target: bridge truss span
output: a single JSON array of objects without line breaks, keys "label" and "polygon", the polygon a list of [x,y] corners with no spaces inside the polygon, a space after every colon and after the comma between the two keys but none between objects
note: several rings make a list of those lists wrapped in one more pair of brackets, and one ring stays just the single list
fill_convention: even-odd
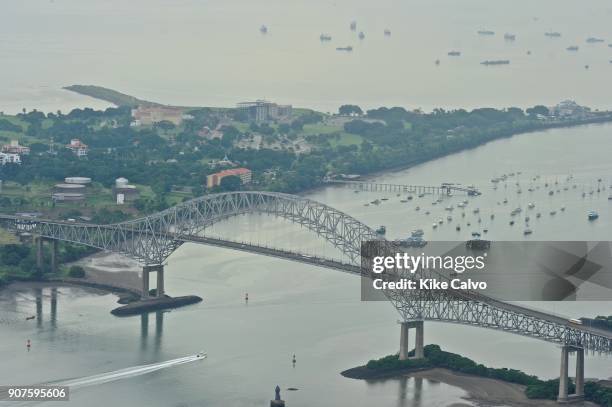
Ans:
[{"label": "bridge truss span", "polygon": [[[230,248],[340,270],[354,274],[360,271],[362,241],[384,240],[366,225],[347,214],[321,203],[298,196],[271,192],[240,191],[208,195],[188,201],[149,216],[115,224],[99,225],[51,220],[0,214],[0,224],[15,231],[28,232],[43,239],[59,240],[91,246],[107,251],[121,253],[138,260],[148,266],[160,266],[182,244],[187,242]],[[504,331],[564,345],[608,354],[612,353],[612,333],[572,324],[567,319],[468,292],[448,291],[441,292],[420,290],[417,294],[385,293],[405,321],[421,321],[426,320],[457,323]],[[349,260],[345,262],[305,255],[298,252],[203,236],[205,229],[223,220],[248,213],[268,214],[300,225],[317,234],[342,252]],[[149,291],[143,285],[143,294]]]},{"label": "bridge truss span", "polygon": [[240,191],[226,193],[212,194],[178,204],[161,212],[141,218],[114,224],[103,225],[47,220],[6,215],[0,215],[0,221],[10,229],[27,232],[46,238],[83,244],[108,251],[123,253],[146,264],[162,264],[181,244],[192,241],[198,243],[204,230],[216,223],[228,218],[250,213],[262,213],[278,217],[307,228],[323,238],[347,256],[352,264],[359,264],[361,241],[379,239],[375,231],[347,214],[318,202],[294,195],[270,192],[260,192]]},{"label": "bridge truss span", "polygon": [[420,291],[415,294],[406,294],[398,291],[387,293],[387,297],[402,316],[404,320],[421,320],[453,323],[503,331],[558,344],[605,354],[612,354],[612,332],[608,332],[587,326],[572,323],[569,319],[512,303],[503,302],[483,295],[465,291],[444,291]]}]

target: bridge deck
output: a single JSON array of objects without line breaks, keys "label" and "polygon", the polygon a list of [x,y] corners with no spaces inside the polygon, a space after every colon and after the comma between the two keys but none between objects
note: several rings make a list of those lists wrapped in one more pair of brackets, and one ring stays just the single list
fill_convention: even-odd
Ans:
[{"label": "bridge deck", "polygon": [[361,271],[360,267],[352,264],[342,262],[337,260],[296,252],[258,245],[247,242],[232,241],[213,237],[195,236],[188,236],[180,239],[184,242],[203,244],[218,247],[258,254],[270,257],[278,258],[341,271],[351,274],[360,275]]}]

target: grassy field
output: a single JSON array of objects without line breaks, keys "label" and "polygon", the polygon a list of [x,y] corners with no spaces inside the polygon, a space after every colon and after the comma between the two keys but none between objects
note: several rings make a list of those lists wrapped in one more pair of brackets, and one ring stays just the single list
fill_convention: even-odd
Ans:
[{"label": "grassy field", "polygon": [[341,133],[330,134],[327,140],[333,148],[340,146],[360,145],[364,139],[360,136],[343,132],[339,132]]},{"label": "grassy field", "polygon": [[310,135],[327,134],[335,133],[343,130],[336,126],[320,123],[315,124],[308,124],[304,125],[303,129],[304,130],[300,133],[306,136]]},{"label": "grassy field", "polygon": [[[11,140],[18,140],[20,144],[28,146],[33,143],[46,143],[46,141],[41,140],[37,138],[28,136],[25,131],[28,129],[29,124],[16,116],[0,114],[0,120],[5,120],[22,128],[22,132],[15,132],[3,130],[0,130],[0,140],[3,144],[7,143]],[[42,127],[46,129],[52,126],[53,120],[49,119],[44,119],[42,122]]]},{"label": "grassy field", "polygon": [[0,228],[0,245],[15,244],[19,243],[17,237],[13,234],[2,228]]},{"label": "grassy field", "polygon": [[[6,143],[12,139],[17,139],[21,141],[25,141],[27,137],[23,133],[19,132],[15,132],[3,130],[0,130],[0,140]],[[21,126],[23,130],[27,129],[27,124],[19,119],[15,116],[12,116],[0,114],[0,120],[5,120],[15,125]]]}]

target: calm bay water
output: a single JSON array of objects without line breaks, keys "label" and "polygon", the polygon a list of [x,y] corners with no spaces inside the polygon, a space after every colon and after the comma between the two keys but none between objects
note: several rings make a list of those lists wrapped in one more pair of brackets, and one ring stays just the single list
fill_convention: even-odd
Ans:
[{"label": "calm bay water", "polygon": [[[612,41],[612,7],[607,0],[580,2],[565,0],[494,2],[483,0],[419,0],[407,2],[399,0],[293,0],[226,1],[218,0],[106,0],[5,0],[0,7],[0,111],[16,112],[24,108],[51,111],[87,106],[103,107],[107,104],[60,90],[70,84],[98,84],[154,101],[182,105],[233,106],[236,102],[260,98],[333,112],[343,103],[356,103],[366,107],[399,105],[411,108],[510,106],[527,107],[538,103],[553,104],[567,97],[597,108],[612,108],[609,97],[612,51],[606,44]],[[510,59],[509,66],[484,67],[481,60]],[[592,36],[605,39],[605,43],[587,44],[585,39]],[[480,36],[475,33],[482,29],[494,30],[496,36]],[[353,53],[337,52],[335,47],[353,45]],[[320,43],[319,34],[330,33],[332,42]],[[544,37],[546,31],[561,31],[561,38]],[[516,34],[516,42],[504,41],[504,33]],[[450,50],[462,51],[461,58],[447,57]],[[263,23],[269,28],[268,35],[260,35],[259,28]],[[349,31],[349,22],[357,20],[357,32]],[[579,45],[578,53],[566,50],[569,45]],[[362,42],[356,37],[359,30],[366,34]],[[391,29],[391,36],[384,37],[384,29]]]},{"label": "calm bay water", "polygon": [[[484,0],[445,0],[404,2],[397,0],[278,1],[112,0],[4,0],[0,8],[0,111],[14,113],[24,108],[51,111],[87,106],[104,109],[108,104],[61,90],[62,86],[78,83],[102,85],[147,99],[181,105],[230,106],[239,101],[260,98],[333,112],[342,103],[357,103],[364,107],[399,105],[412,108],[550,105],[568,97],[597,108],[611,108],[609,82],[612,51],[606,44],[585,44],[586,37],[597,36],[612,42],[612,6],[605,0],[582,2],[548,0],[495,3]],[[167,285],[170,295],[197,294],[205,298],[201,304],[167,313],[151,314],[148,319],[111,317],[116,296],[78,288],[17,287],[0,291],[0,383],[27,384],[85,376],[207,351],[208,360],[80,390],[71,395],[74,406],[139,405],[164,406],[264,406],[278,383],[289,406],[334,405],[444,406],[463,401],[464,391],[444,384],[413,380],[390,380],[373,384],[341,378],[339,371],[398,350],[397,314],[389,304],[359,302],[359,279],[333,271],[214,248],[185,245],[168,260]],[[478,185],[485,195],[471,200],[464,219],[455,209],[454,222],[432,230],[432,222],[447,215],[443,208],[464,198],[458,196],[432,207],[430,197],[406,205],[391,193],[381,206],[363,206],[384,194],[354,193],[350,189],[326,188],[307,196],[347,212],[373,226],[386,224],[390,238],[405,237],[413,228],[424,228],[428,239],[448,240],[467,237],[471,231],[489,229],[489,238],[504,240],[523,239],[524,222],[509,227],[509,211],[533,201],[543,217],[530,223],[534,240],[611,240],[612,220],[609,186],[612,182],[612,125],[549,131],[514,137],[400,172],[377,177],[382,182],[437,184],[447,181]],[[455,325],[426,323],[426,340],[490,365],[518,368],[546,378],[558,375],[559,351],[554,345],[503,333]],[[301,245],[304,249],[339,255],[308,234],[262,216],[232,220],[210,232],[241,238]],[[612,303],[535,304],[539,307],[573,317],[612,313]],[[610,358],[587,355],[586,376],[611,377]],[[484,67],[479,64],[484,59],[511,59],[510,66]],[[355,19],[367,37],[361,42],[347,27]],[[492,190],[491,177],[521,172]],[[35,315],[38,298],[43,319],[25,322],[25,316]],[[588,223],[586,211],[597,210],[601,219]],[[351,54],[335,52],[335,46],[353,45]],[[494,37],[477,36],[479,28],[497,31]],[[545,38],[544,31],[562,31],[560,39]],[[332,43],[319,43],[322,31],[333,36]],[[503,41],[504,32],[517,34],[516,42]],[[544,185],[559,182],[552,197]],[[463,52],[460,58],[446,57],[450,49]],[[567,53],[566,46],[580,45],[578,53]],[[264,37],[258,30],[263,23],[270,29]],[[481,209],[482,224],[470,210]],[[32,339],[33,350],[26,352],[25,340]],[[293,353],[298,357],[295,368],[290,364]],[[387,27],[393,32],[387,39],[382,33]],[[250,304],[243,303],[244,293],[249,292]],[[458,233],[453,226],[459,221],[463,227]]]},{"label": "calm bay water", "polygon": [[[0,383],[35,383],[80,377],[183,356],[203,350],[209,353],[209,359],[116,382],[80,389],[72,395],[73,404],[86,406],[127,405],[178,406],[264,406],[272,396],[276,383],[283,387],[283,396],[291,406],[329,405],[348,406],[386,405],[409,406],[444,406],[463,401],[464,391],[447,385],[414,379],[385,381],[372,384],[340,377],[339,371],[398,350],[399,331],[396,311],[387,303],[360,303],[358,278],[341,273],[259,256],[187,244],[170,257],[167,269],[167,289],[171,295],[198,294],[205,298],[202,304],[165,313],[150,314],[147,322],[139,318],[115,318],[108,313],[115,306],[116,297],[82,289],[61,287],[36,289],[29,287],[0,290],[0,353],[2,357]],[[610,239],[612,219],[608,198],[612,164],[607,155],[612,145],[612,125],[600,125],[535,133],[498,141],[407,170],[378,177],[379,181],[430,184],[451,181],[476,184],[485,194],[470,200],[469,208],[480,207],[482,217],[495,210],[495,223],[486,224],[493,239],[522,239],[522,227],[509,227],[510,209],[533,201],[544,216],[532,225],[534,239]],[[426,343],[435,343],[491,366],[517,368],[542,377],[556,377],[559,369],[559,349],[554,345],[501,332],[457,325],[426,323]],[[434,233],[430,223],[446,212],[429,197],[403,204],[393,193],[382,206],[362,205],[385,194],[354,193],[350,189],[326,188],[307,196],[347,212],[371,225],[387,224],[389,237],[403,236],[416,227],[424,228],[428,239],[463,239],[476,225],[476,216],[468,209],[462,223],[473,222],[474,227],[456,233],[453,225],[443,224]],[[229,222],[211,231],[241,239],[253,238],[257,226],[271,226],[265,233],[258,233],[259,239],[291,243],[291,238],[300,242],[304,250],[319,250],[318,238],[265,217],[248,217]],[[611,302],[580,302],[572,303],[539,303],[534,306],[573,317],[612,313]],[[530,179],[538,173],[541,180],[562,185],[570,173],[577,187],[549,196],[543,188],[526,191]],[[587,355],[586,377],[612,377],[610,357]],[[514,179],[493,190],[490,178],[519,170],[524,192],[517,195]],[[43,320],[25,321],[26,316],[36,314],[36,297],[41,298]],[[606,189],[582,199],[582,189],[595,188],[599,177]],[[586,220],[586,209],[598,209],[601,218],[591,223]],[[567,207],[566,211],[550,217],[549,208]],[[428,216],[413,209],[417,204],[433,212]],[[33,349],[27,353],[24,341],[32,339]],[[294,352],[298,360],[294,368],[290,361]],[[244,292],[249,292],[250,303],[244,304]],[[300,389],[294,392],[285,391],[289,386]],[[496,204],[507,197],[508,205]]]}]

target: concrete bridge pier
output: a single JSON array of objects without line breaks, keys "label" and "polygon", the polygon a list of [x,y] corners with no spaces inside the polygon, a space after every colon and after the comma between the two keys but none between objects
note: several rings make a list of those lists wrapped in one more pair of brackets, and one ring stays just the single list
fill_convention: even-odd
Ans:
[{"label": "concrete bridge pier", "polygon": [[38,236],[34,237],[36,244],[36,265],[39,270],[43,270],[43,244],[44,242],[42,237],[41,236]]},{"label": "concrete bridge pier", "polygon": [[146,266],[144,266],[142,272],[142,276],[141,281],[142,279],[142,288],[141,299],[145,299],[149,298],[149,272]]},{"label": "concrete bridge pier", "polygon": [[[561,364],[559,384],[558,403],[567,403],[584,400],[584,349],[567,345],[561,347]],[[574,394],[568,394],[569,390],[569,356],[570,352],[576,352],[576,370],[575,385],[576,389]]]},{"label": "concrete bridge pier", "polygon": [[56,239],[51,239],[51,272],[56,272],[58,269],[58,240]]},{"label": "concrete bridge pier", "polygon": [[[39,270],[43,270],[44,264],[44,243],[45,239],[41,236],[35,236],[34,240],[36,248],[36,265]],[[51,252],[51,272],[57,271],[58,267],[58,239],[47,239],[52,243]]]},{"label": "concrete bridge pier", "polygon": [[400,345],[399,360],[407,360],[409,351],[409,322],[401,322],[400,327]]},{"label": "concrete bridge pier", "polygon": [[142,270],[142,299],[146,299],[149,298],[150,282],[150,272],[156,272],[157,281],[156,292],[156,297],[162,297],[165,295],[164,276],[164,265],[145,265]]},{"label": "concrete bridge pier", "polygon": [[420,359],[424,358],[424,321],[416,321],[415,324],[416,331],[415,340],[415,358]]},{"label": "concrete bridge pier", "polygon": [[576,360],[576,375],[575,382],[576,390],[575,395],[581,399],[584,399],[584,348],[579,348],[581,349],[577,349]]},{"label": "concrete bridge pier", "polygon": [[165,294],[164,281],[164,268],[163,266],[159,266],[157,270],[157,297],[161,297]]},{"label": "concrete bridge pier", "polygon": [[424,321],[404,321],[400,323],[401,328],[400,335],[400,345],[399,360],[407,360],[409,351],[409,332],[410,328],[415,328],[416,333],[415,336],[415,353],[414,358],[419,359],[424,357]]}]

